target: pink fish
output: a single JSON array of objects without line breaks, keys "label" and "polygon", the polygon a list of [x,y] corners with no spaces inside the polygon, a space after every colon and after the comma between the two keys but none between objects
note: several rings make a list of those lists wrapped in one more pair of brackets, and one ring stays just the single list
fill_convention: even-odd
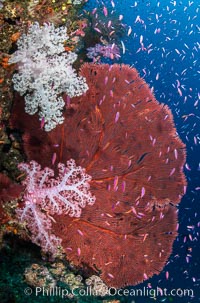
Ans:
[{"label": "pink fish", "polygon": [[40,127],[42,130],[45,124],[45,119],[46,118],[42,117],[40,125]]},{"label": "pink fish", "polygon": [[72,251],[72,248],[70,247],[65,248],[70,251]]},{"label": "pink fish", "polygon": [[77,231],[79,234],[79,235],[83,236],[83,232],[81,230],[77,229]]},{"label": "pink fish", "polygon": [[130,27],[129,25],[128,34],[127,34],[129,37],[132,31],[131,25]]},{"label": "pink fish", "polygon": [[141,20],[139,15],[138,15],[135,20],[135,23],[142,21]]},{"label": "pink fish", "polygon": [[126,185],[126,181],[123,181],[122,184],[122,192],[125,192]]},{"label": "pink fish", "polygon": [[123,42],[124,41],[121,41],[122,49],[122,53],[125,54],[126,48],[125,50],[125,46]]},{"label": "pink fish", "polygon": [[117,112],[115,118],[115,123],[118,121],[120,114],[121,113]]},{"label": "pink fish", "polygon": [[109,20],[108,23],[107,27],[109,28],[111,26],[112,22],[113,21]]},{"label": "pink fish", "polygon": [[112,214],[106,213],[106,216],[110,218],[114,217],[111,215]]},{"label": "pink fish", "polygon": [[94,30],[100,33],[102,33],[100,29],[96,27],[95,26]]},{"label": "pink fish", "polygon": [[180,87],[180,81],[179,80],[175,80],[177,81],[177,88]]},{"label": "pink fish", "polygon": [[172,176],[174,173],[176,169],[174,167],[171,171],[169,176]]},{"label": "pink fish", "polygon": [[94,8],[92,11],[93,16],[96,12],[98,10],[96,9],[98,8]]},{"label": "pink fish", "polygon": [[174,151],[175,159],[179,158],[178,157],[178,153],[176,148]]},{"label": "pink fish", "polygon": [[146,239],[148,235],[148,233],[146,233],[147,234],[144,234],[143,241],[143,243]]},{"label": "pink fish", "polygon": [[78,247],[77,252],[77,253],[79,257],[81,253],[81,249],[79,248]]},{"label": "pink fish", "polygon": [[141,199],[145,194],[145,189],[146,188],[142,187],[141,194]]},{"label": "pink fish", "polygon": [[147,73],[145,69],[141,70],[144,72],[144,76],[146,76]]},{"label": "pink fish", "polygon": [[110,273],[108,273],[108,276],[113,279],[115,277]]},{"label": "pink fish", "polygon": [[136,215],[137,215],[137,213],[135,207],[132,206],[131,208],[133,213]]},{"label": "pink fish", "polygon": [[103,10],[103,12],[106,17],[108,16],[108,11],[106,7],[104,5]]},{"label": "pink fish", "polygon": [[116,32],[114,30],[110,32],[109,35],[110,36],[114,34]]},{"label": "pink fish", "polygon": [[191,169],[188,164],[187,162],[185,165],[185,166],[188,171],[191,171]]},{"label": "pink fish", "polygon": [[180,88],[178,86],[178,92],[180,96],[182,96],[182,92]]},{"label": "pink fish", "polygon": [[55,153],[53,153],[52,160],[52,165],[54,165],[57,157],[57,154]]},{"label": "pink fish", "polygon": [[115,5],[115,4],[113,0],[111,0],[111,4],[114,9]]},{"label": "pink fish", "polygon": [[114,190],[116,190],[118,183],[118,176],[115,176],[114,181],[114,185],[113,186]]}]

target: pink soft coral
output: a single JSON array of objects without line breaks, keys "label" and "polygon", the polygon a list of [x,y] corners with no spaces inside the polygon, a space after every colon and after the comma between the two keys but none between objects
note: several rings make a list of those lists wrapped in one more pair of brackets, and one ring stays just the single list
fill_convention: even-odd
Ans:
[{"label": "pink soft coral", "polygon": [[31,161],[30,164],[22,163],[19,165],[19,169],[26,172],[27,176],[23,183],[26,188],[23,196],[24,204],[23,208],[17,210],[17,215],[20,221],[26,224],[31,233],[31,238],[33,243],[40,245],[43,251],[55,256],[58,247],[61,243],[60,239],[51,233],[51,222],[52,218],[51,215],[58,214],[67,214],[72,217],[80,217],[82,208],[84,208],[87,204],[92,205],[95,201],[95,197],[91,195],[89,189],[90,187],[89,182],[92,178],[84,172],[86,171],[80,166],[76,166],[74,159],[67,161],[67,166],[61,163],[58,164],[58,177],[54,178],[54,171],[47,167],[41,171],[41,167],[36,161]]}]

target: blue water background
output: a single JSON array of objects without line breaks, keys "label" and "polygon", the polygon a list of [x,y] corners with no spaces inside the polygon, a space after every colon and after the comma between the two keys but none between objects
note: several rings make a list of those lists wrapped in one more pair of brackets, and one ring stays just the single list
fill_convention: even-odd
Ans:
[{"label": "blue water background", "polygon": [[[173,252],[166,266],[160,274],[137,286],[137,288],[142,288],[150,283],[153,288],[159,287],[169,289],[193,289],[195,297],[179,297],[155,298],[156,302],[196,303],[200,301],[200,259],[199,230],[198,223],[200,219],[200,167],[199,160],[200,150],[199,146],[200,140],[200,95],[199,82],[200,74],[199,55],[200,41],[199,37],[200,25],[200,1],[177,1],[160,1],[152,0],[148,1],[118,0],[109,0],[103,1],[89,0],[85,8],[89,11],[96,7],[101,13],[104,5],[108,10],[108,18],[123,16],[122,22],[125,26],[125,35],[117,42],[121,49],[121,59],[115,62],[128,64],[135,67],[152,89],[153,86],[155,97],[159,102],[167,104],[172,111],[178,134],[187,147],[187,164],[185,171],[188,182],[187,192],[179,207],[179,235],[173,246]],[[154,302],[154,299],[146,297],[126,298],[127,302],[144,303]],[[137,51],[141,46],[140,41],[142,35],[144,47],[153,51]],[[144,22],[135,22],[138,15]],[[123,54],[121,39],[125,47],[125,53]],[[169,271],[169,280],[166,279],[166,271]],[[132,31],[129,36],[130,30],[130,26]]]}]

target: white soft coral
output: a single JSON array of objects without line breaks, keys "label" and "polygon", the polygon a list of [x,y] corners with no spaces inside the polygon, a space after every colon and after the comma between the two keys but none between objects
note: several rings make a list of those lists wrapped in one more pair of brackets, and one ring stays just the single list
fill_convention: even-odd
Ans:
[{"label": "white soft coral", "polygon": [[46,131],[49,131],[56,127],[56,125],[63,123],[64,119],[62,115],[62,111],[65,103],[60,94],[65,93],[71,97],[77,96],[81,95],[87,91],[88,87],[86,83],[85,78],[77,76],[75,71],[72,66],[73,62],[77,59],[77,54],[70,52],[66,54],[64,47],[64,42],[68,39],[66,27],[55,28],[53,24],[45,24],[41,27],[38,23],[35,23],[29,27],[27,34],[23,34],[19,39],[17,43],[18,49],[10,58],[9,63],[18,63],[18,73],[14,74],[13,79],[14,89],[20,93],[20,95],[25,95],[25,111],[31,115],[32,115],[39,111],[40,120],[44,119],[45,124],[44,127]]}]

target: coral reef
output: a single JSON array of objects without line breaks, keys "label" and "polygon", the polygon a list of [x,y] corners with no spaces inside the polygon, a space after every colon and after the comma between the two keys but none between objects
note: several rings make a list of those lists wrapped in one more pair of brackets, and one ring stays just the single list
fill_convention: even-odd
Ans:
[{"label": "coral reef", "polygon": [[[78,16],[77,12],[83,6],[79,5],[74,5],[62,0],[55,1],[47,0],[39,0],[35,1],[29,0],[24,1],[12,0],[3,1],[3,6],[0,12],[0,25],[2,29],[0,33],[0,91],[1,89],[0,99],[0,170],[10,176],[13,180],[18,181],[19,173],[17,165],[24,160],[23,154],[21,152],[20,147],[20,136],[19,132],[11,131],[8,126],[8,121],[13,100],[15,97],[15,92],[13,95],[12,78],[16,65],[14,64],[10,65],[8,62],[11,54],[17,49],[17,44],[21,36],[25,35],[30,27],[31,24],[37,22],[40,24],[46,23],[50,25],[54,21],[55,26],[62,25],[67,28],[67,32],[64,33],[68,38],[62,46],[66,52],[73,51],[75,52],[83,46],[82,39],[84,32],[87,27],[87,20],[76,16]],[[78,70],[79,64],[78,59],[75,66]],[[74,54],[69,55],[76,60],[76,55]],[[76,32],[80,29],[81,31],[81,36]],[[42,119],[42,126],[44,123],[44,119]],[[63,105],[65,103],[60,99]],[[82,0],[82,5],[85,3]]]},{"label": "coral reef", "polygon": [[[53,26],[52,21],[55,25],[62,25],[66,26],[65,36],[67,37],[62,46],[64,51],[73,59],[70,64],[74,63],[76,69],[79,63],[74,61],[78,57],[73,53],[67,53],[71,51],[79,51],[82,46],[81,37],[85,37],[85,28],[87,29],[87,19],[83,19],[79,15],[77,21],[77,13],[76,6],[82,5],[86,1],[74,0],[65,2],[60,0],[56,1],[47,0],[5,1],[2,0],[0,4],[5,4],[0,13],[0,24],[3,29],[1,33],[0,52],[0,86],[2,93],[0,100],[0,118],[1,122],[0,135],[0,150],[1,154],[0,167],[2,171],[10,176],[14,180],[18,182],[24,178],[23,185],[14,183],[5,174],[0,174],[0,219],[1,225],[0,235],[1,241],[4,236],[4,244],[1,246],[2,272],[1,286],[6,286],[4,293],[0,293],[0,300],[8,302],[14,301],[27,302],[21,293],[21,289],[25,287],[24,282],[26,282],[31,286],[35,286],[53,287],[58,279],[58,275],[54,274],[60,272],[60,278],[59,282],[68,285],[71,290],[83,287],[84,282],[81,276],[68,271],[56,262],[53,270],[47,261],[41,261],[39,251],[36,246],[32,245],[27,257],[35,264],[28,264],[23,258],[24,250],[30,245],[31,231],[30,225],[36,219],[43,223],[38,230],[46,226],[47,230],[54,220],[54,216],[44,207],[38,211],[35,201],[35,197],[28,189],[28,177],[17,169],[17,164],[24,161],[24,156],[21,152],[20,147],[20,131],[16,130],[11,130],[8,125],[8,121],[13,98],[16,100],[20,97],[11,89],[11,80],[14,70],[18,66],[18,74],[23,71],[25,75],[29,71],[32,77],[31,85],[36,85],[32,81],[40,68],[38,61],[33,68],[33,74],[26,63],[33,63],[32,58],[35,54],[32,47],[35,42],[33,38],[31,43],[25,45],[25,53],[19,42],[26,38],[27,34],[33,25],[38,31],[44,27],[38,25],[46,23],[46,27]],[[32,234],[32,241],[41,247],[41,239],[39,240],[36,235],[37,227]],[[91,278],[95,290],[95,285],[94,281],[97,281],[97,288],[101,286],[106,288],[101,279],[96,276],[96,279]],[[55,183],[58,178],[58,169],[54,165],[54,160],[56,163],[56,153],[54,153],[52,159],[51,164],[54,168],[56,178]],[[42,115],[40,127],[48,130],[48,121]],[[62,65],[64,60],[58,61],[61,57],[60,52],[57,62],[49,61],[48,63],[52,66],[52,70],[56,69],[55,63]],[[12,256],[12,250],[9,246],[6,240],[7,236],[12,238],[11,241],[14,247],[15,252]],[[46,36],[44,40],[36,39],[40,45],[45,42],[44,48],[49,46],[49,41]],[[25,92],[18,91],[27,96],[34,94],[34,90],[29,87]],[[71,301],[66,298],[66,302],[82,302],[80,298],[75,298]],[[24,265],[28,266],[25,271],[25,281],[21,272]],[[19,84],[16,73],[13,78],[16,86]],[[88,302],[100,302],[96,299],[88,298]],[[54,80],[50,87],[56,89],[56,84]],[[32,296],[32,302],[38,302],[39,299]],[[34,256],[35,250],[39,253],[36,261]],[[60,45],[57,41],[54,45],[55,48]],[[73,92],[70,86],[68,95]],[[29,208],[28,202],[34,202]],[[33,216],[33,210],[36,211],[36,217]],[[22,213],[28,216],[27,218],[23,217]],[[21,238],[28,242],[21,242]],[[49,246],[46,251],[51,252]],[[62,35],[58,35],[60,39],[62,40]],[[18,63],[10,65],[9,62]],[[76,71],[71,69],[71,73]],[[30,108],[34,104],[29,104]],[[80,208],[77,212],[82,212]],[[37,261],[43,264],[37,264]],[[7,264],[9,267],[6,271]],[[55,99],[58,95],[54,95]],[[27,132],[25,136],[29,136]],[[60,244],[60,240],[56,244]]]},{"label": "coral reef", "polygon": [[52,165],[52,156],[56,153],[56,161],[64,162],[73,157],[78,165],[86,168],[86,172],[91,175],[90,190],[97,200],[92,207],[86,206],[78,219],[63,215],[53,215],[56,222],[52,224],[54,234],[61,238],[68,259],[78,266],[86,266],[93,269],[107,285],[118,287],[136,284],[159,272],[163,267],[171,252],[173,242],[176,236],[177,214],[176,206],[185,192],[186,182],[183,172],[183,167],[185,160],[185,147],[177,135],[171,113],[167,106],[158,103],[145,82],[139,76],[136,70],[124,65],[105,65],[85,64],[81,70],[81,75],[87,79],[89,89],[84,96],[72,98],[70,104],[66,104],[65,123],[45,135],[40,129],[35,115],[31,121],[23,110],[23,100],[18,99],[12,118],[12,125],[23,130],[24,149],[29,160],[33,159],[38,162],[44,167]]},{"label": "coral reef", "polygon": [[10,19],[18,25],[20,23],[34,22],[37,21],[43,23],[52,22],[57,25],[63,24],[65,22],[69,23],[74,21],[76,16],[77,11],[80,7],[84,5],[85,1],[77,1],[80,3],[73,3],[73,1],[55,0],[57,1],[47,0],[27,0],[23,1],[17,0],[9,0],[5,1],[1,11],[4,15],[6,19]]}]

